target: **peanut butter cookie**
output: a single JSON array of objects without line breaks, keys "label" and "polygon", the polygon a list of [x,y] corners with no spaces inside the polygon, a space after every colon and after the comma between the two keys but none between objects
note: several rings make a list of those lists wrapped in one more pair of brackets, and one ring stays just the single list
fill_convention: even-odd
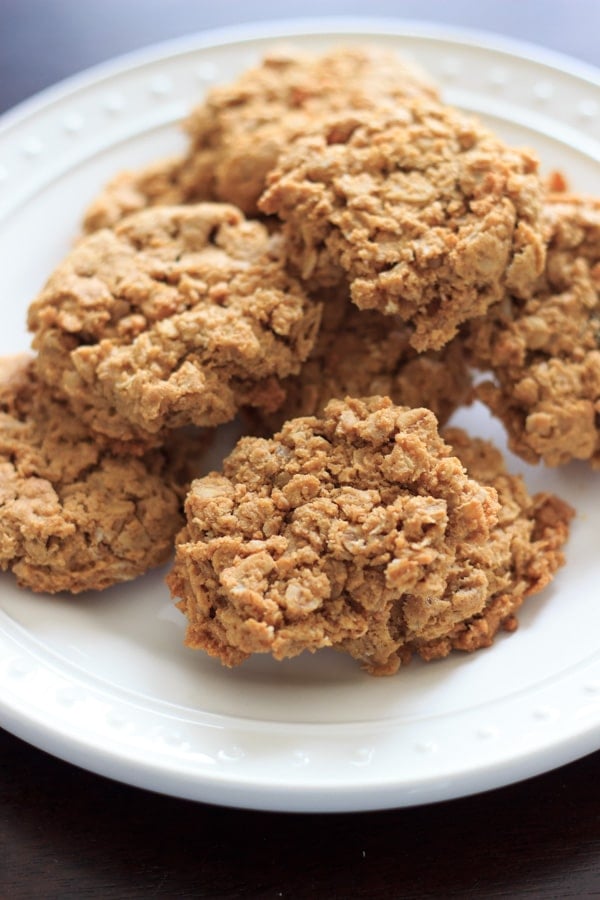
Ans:
[{"label": "peanut butter cookie", "polygon": [[[227,665],[237,665],[253,653],[270,653],[277,659],[332,646],[352,654],[371,674],[391,674],[416,651],[434,657],[446,653],[448,634],[458,647],[454,630],[478,616],[490,617],[493,601],[514,589],[519,596],[542,585],[562,561],[558,548],[565,538],[570,509],[557,506],[555,534],[549,517],[545,544],[529,545],[534,526],[504,528],[545,503],[529,500],[523,488],[511,484],[499,501],[496,488],[474,480],[438,433],[435,417],[427,410],[395,407],[387,397],[330,402],[322,416],[293,419],[271,440],[244,437],[224,463],[223,471],[195,481],[186,501],[187,525],[177,539],[176,562],[167,582],[188,620],[186,643],[220,658]],[[552,544],[552,553],[535,563],[535,553]],[[520,563],[524,542],[529,555],[527,564]],[[497,461],[492,478],[501,478]]]},{"label": "peanut butter cookie", "polygon": [[517,296],[528,297],[543,268],[545,251],[541,223],[541,185],[532,153],[511,149],[473,118],[426,97],[406,98],[390,112],[384,108],[330,118],[309,136],[294,139],[267,178],[267,189],[258,203],[263,212],[281,217],[291,259],[305,281],[323,287],[347,281],[356,306],[399,316],[415,329],[410,341],[417,350],[439,349],[455,335],[460,323],[482,314],[509,289]]},{"label": "peanut butter cookie", "polygon": [[249,215],[257,215],[257,201],[265,186],[265,178],[291,139],[307,133],[324,114],[349,109],[366,109],[376,103],[394,103],[403,97],[424,94],[437,97],[437,88],[419,68],[405,63],[394,53],[379,47],[339,47],[319,56],[299,53],[292,49],[273,50],[259,63],[230,84],[215,86],[192,112],[184,124],[191,143],[181,158],[161,162],[138,171],[123,172],[113,179],[92,203],[85,217],[86,231],[113,226],[126,214],[149,205],[221,200],[236,205]]},{"label": "peanut butter cookie", "polygon": [[123,220],[114,230],[104,229],[81,240],[52,276],[30,308],[29,317],[41,377],[68,399],[74,412],[96,432],[117,440],[145,445],[160,442],[166,430],[192,424],[209,427],[233,419],[239,407],[248,405],[273,410],[284,398],[278,380],[298,370],[312,348],[320,321],[320,306],[309,299],[300,284],[287,273],[278,234],[270,235],[261,223],[247,221],[236,208],[222,204],[201,204],[192,206],[158,207],[139,212]]},{"label": "peanut butter cookie", "polygon": [[547,265],[532,297],[525,300],[509,295],[483,319],[471,323],[468,344],[478,365],[493,372],[494,380],[486,380],[478,387],[478,395],[503,422],[508,432],[510,449],[531,463],[541,461],[550,466],[564,464],[573,459],[589,460],[593,468],[600,468],[600,202],[595,199],[557,194],[546,202],[544,216],[548,239]]},{"label": "peanut butter cookie", "polygon": [[202,442],[190,439],[185,445],[174,439],[169,448],[151,451],[140,457],[115,455],[108,444],[95,441],[62,400],[58,400],[36,377],[34,363],[26,356],[0,359],[0,514],[2,522],[0,537],[0,569],[12,571],[20,585],[36,592],[45,592],[101,590],[113,584],[134,578],[165,562],[172,553],[173,539],[183,522],[182,502],[193,471],[199,472],[196,456]]}]

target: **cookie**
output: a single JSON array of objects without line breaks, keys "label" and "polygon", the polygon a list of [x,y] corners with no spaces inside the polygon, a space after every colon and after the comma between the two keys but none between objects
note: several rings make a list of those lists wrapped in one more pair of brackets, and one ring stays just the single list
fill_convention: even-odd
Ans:
[{"label": "cookie", "polygon": [[530,463],[541,461],[550,466],[562,465],[573,459],[588,460],[593,468],[600,468],[600,204],[597,199],[557,194],[546,202],[544,213],[548,244],[546,268],[532,296],[524,301],[510,295],[485,318],[471,323],[467,343],[475,363],[493,373],[494,379],[486,379],[478,388],[478,396],[503,423],[508,431],[510,449]]},{"label": "cookie", "polygon": [[323,316],[318,337],[312,352],[298,375],[290,376],[282,381],[281,386],[285,393],[285,400],[275,413],[254,414],[250,419],[270,434],[280,429],[288,418],[322,414],[329,400],[375,395],[389,396],[396,405],[429,408],[443,425],[457,408],[470,402],[472,395],[471,374],[461,342],[457,339],[438,352],[417,353],[410,345],[410,330],[398,317],[386,316],[375,310],[360,311],[350,300],[345,290],[323,297]]},{"label": "cookie", "polygon": [[427,76],[418,69],[405,63],[393,52],[367,46],[334,49],[324,55],[315,57],[290,51],[273,52],[231,84],[214,88],[208,94],[205,101],[193,111],[187,122],[187,129],[192,141],[190,179],[214,196],[237,205],[248,214],[255,214],[267,175],[291,140],[311,130],[320,117],[340,110],[365,109],[383,103],[391,105],[404,97],[424,94],[437,97],[437,90]]},{"label": "cookie", "polygon": [[148,205],[220,200],[236,205],[249,215],[257,215],[257,201],[265,186],[265,178],[290,140],[307,132],[323,114],[345,109],[364,109],[376,102],[393,103],[403,97],[423,93],[436,97],[437,90],[427,76],[416,67],[403,62],[396,54],[378,47],[335,48],[320,56],[298,53],[292,49],[273,50],[256,66],[244,72],[233,83],[213,87],[185,121],[190,146],[182,156],[135,172],[120,173],[93,202],[85,215],[85,228],[89,231],[113,226],[126,214]]},{"label": "cookie", "polygon": [[261,223],[246,221],[237,209],[220,203],[151,208],[128,217],[113,230],[104,229],[81,240],[52,276],[29,310],[29,328],[33,331],[40,375],[48,384],[62,391],[76,414],[96,432],[117,440],[143,446],[161,441],[168,430],[188,425],[211,426],[232,420],[242,405],[274,409],[283,399],[278,380],[298,371],[312,348],[320,320],[320,306],[309,299],[299,282],[287,274],[278,234],[270,235]]},{"label": "cookie", "polygon": [[473,118],[426,97],[407,98],[391,112],[382,109],[329,118],[319,130],[293,141],[268,177],[267,188],[258,205],[263,212],[282,218],[290,256],[302,278],[320,288],[347,281],[353,301],[362,309],[376,309],[388,315],[398,315],[413,327],[412,344],[418,350],[439,349],[454,337],[460,324],[483,313],[509,289],[519,296],[528,296],[543,268],[545,248],[541,224],[541,185],[534,156],[528,152],[511,149]]},{"label": "cookie", "polygon": [[[106,228],[112,228],[127,216],[151,206],[160,205],[165,206],[180,205],[194,202],[194,195],[186,190],[181,181],[181,173],[186,161],[182,156],[153,162],[138,170],[124,170],[115,175],[89,205],[84,216],[84,231],[91,232]],[[201,197],[196,199],[212,199],[205,197]]]},{"label": "cookie", "polygon": [[465,467],[469,475],[483,485],[493,488],[497,493],[500,506],[498,521],[485,544],[474,551],[474,557],[487,572],[489,581],[489,597],[482,611],[457,624],[443,637],[429,641],[416,640],[410,648],[427,661],[444,657],[454,650],[470,652],[490,646],[499,631],[514,632],[518,626],[516,614],[527,597],[540,591],[551,582],[556,572],[564,563],[563,547],[568,538],[569,526],[575,510],[548,491],[530,495],[522,478],[508,473],[501,453],[489,441],[471,437],[457,427],[442,430],[442,436]]},{"label": "cookie", "polygon": [[199,472],[197,455],[203,443],[191,438],[161,450],[153,450],[139,458],[115,455],[107,444],[97,443],[64,402],[57,399],[36,377],[34,364],[28,356],[0,359],[0,515],[3,523],[0,538],[0,569],[12,571],[20,585],[36,592],[73,592],[100,590],[135,577],[167,561],[172,552],[174,537],[183,522],[182,501],[193,472]]},{"label": "cookie", "polygon": [[495,489],[472,479],[438,433],[436,419],[429,410],[395,407],[387,397],[330,402],[322,416],[291,420],[273,439],[243,438],[224,463],[222,471],[194,481],[186,501],[187,524],[178,537],[175,564],[167,580],[188,620],[186,644],[220,658],[227,665],[237,665],[254,653],[270,653],[277,659],[332,646],[352,654],[372,674],[392,674],[418,648],[444,638],[454,627],[487,609],[492,594],[506,585],[496,571],[495,555],[487,547],[503,513]]}]

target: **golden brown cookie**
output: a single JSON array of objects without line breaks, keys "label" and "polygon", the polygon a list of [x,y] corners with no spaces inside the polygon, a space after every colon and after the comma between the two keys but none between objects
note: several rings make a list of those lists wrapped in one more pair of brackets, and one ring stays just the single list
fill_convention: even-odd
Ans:
[{"label": "golden brown cookie", "polygon": [[282,400],[279,379],[297,371],[313,346],[320,318],[320,306],[309,299],[298,282],[287,274],[278,234],[270,235],[261,223],[246,221],[238,209],[222,204],[201,204],[182,207],[155,207],[127,217],[114,230],[104,229],[83,239],[57,269],[30,308],[29,317],[41,378],[64,394],[76,414],[96,432],[117,440],[143,444],[160,442],[166,430],[190,424],[206,426],[227,422],[242,405],[274,409]]},{"label": "golden brown cookie", "polygon": [[322,116],[340,111],[368,109],[377,104],[392,105],[408,96],[420,95],[437,96],[437,90],[425,74],[404,62],[394,53],[379,47],[341,47],[317,57],[284,50],[272,52],[256,67],[244,73],[233,84],[212,88],[204,102],[193,111],[187,122],[187,129],[192,141],[189,181],[202,186],[203,191],[237,205],[247,213],[256,214],[257,201],[264,188],[265,178],[291,140],[310,131]]},{"label": "golden brown cookie", "polygon": [[557,194],[546,202],[544,216],[548,242],[546,267],[532,297],[524,301],[509,295],[483,319],[470,324],[468,341],[475,363],[493,372],[494,380],[485,381],[478,387],[478,395],[503,422],[508,432],[510,449],[530,462],[542,460],[552,467],[575,459],[589,460],[593,468],[600,468],[600,200]]},{"label": "golden brown cookie", "polygon": [[551,581],[559,567],[564,564],[563,546],[568,538],[569,525],[574,513],[571,507],[552,494],[543,492],[530,496],[522,478],[507,472],[501,453],[488,441],[470,437],[460,429],[448,428],[441,433],[473,479],[496,490],[500,504],[498,522],[486,543],[474,550],[474,557],[489,574],[489,597],[482,611],[453,627],[446,636],[430,641],[416,641],[412,647],[425,661],[443,657],[453,650],[471,651],[490,646],[499,630],[514,632],[518,625],[516,614],[526,597],[539,592]]},{"label": "golden brown cookie", "polygon": [[329,400],[378,395],[390,397],[395,404],[413,407],[425,407],[434,413],[440,424],[444,424],[457,408],[470,402],[472,393],[471,376],[462,345],[458,338],[439,351],[419,354],[410,346],[410,330],[398,317],[386,316],[375,310],[360,311],[350,300],[345,290],[323,298],[323,317],[315,346],[299,374],[282,380],[281,386],[285,393],[285,401],[275,413],[251,415],[251,420],[262,426],[262,433],[272,433],[280,429],[288,418],[322,414]]},{"label": "golden brown cookie", "polygon": [[187,525],[177,539],[176,562],[167,582],[188,620],[186,643],[220,658],[227,665],[237,665],[253,653],[268,652],[278,659],[331,646],[350,652],[372,674],[390,674],[409,658],[413,645],[442,639],[454,626],[484,610],[497,577],[486,555],[486,546],[501,513],[495,490],[472,480],[438,433],[436,419],[429,410],[395,407],[387,397],[330,402],[322,416],[291,420],[274,439],[243,438],[224,464],[223,471],[195,481],[186,500]]},{"label": "golden brown cookie", "polygon": [[206,651],[231,667],[254,653],[270,653],[277,659],[332,646],[355,656],[372,675],[392,674],[416,652],[426,660],[442,657],[453,649],[472,650],[490,644],[497,628],[515,629],[514,613],[526,595],[541,589],[563,562],[561,547],[567,537],[572,510],[552,495],[529,496],[521,479],[507,474],[500,454],[485,441],[472,440],[456,429],[448,432],[452,447],[439,437],[435,418],[428,410],[394,407],[389,399],[331,401],[322,417],[291,420],[273,440],[244,438],[224,463],[223,471],[194,481],[186,502],[187,526],[177,538],[176,563],[167,580],[188,620],[186,645]]},{"label": "golden brown cookie", "polygon": [[403,97],[423,93],[436,97],[436,88],[418,68],[405,63],[394,53],[379,47],[336,48],[320,56],[299,53],[292,49],[273,50],[256,66],[245,72],[233,83],[214,87],[188,117],[186,127],[190,140],[188,151],[179,158],[152,165],[137,172],[124,172],[111,181],[91,205],[85,217],[85,228],[89,231],[113,226],[125,215],[148,205],[220,200],[232,203],[251,216],[257,214],[257,201],[265,186],[265,178],[290,139],[306,133],[323,114],[348,109],[364,109],[381,102],[394,102]]},{"label": "golden brown cookie", "polygon": [[106,443],[97,443],[64,402],[57,400],[37,378],[32,360],[25,356],[0,360],[0,569],[12,571],[20,585],[39,592],[101,590],[113,584],[133,578],[166,561],[171,554],[174,537],[182,523],[182,500],[193,471],[200,471],[195,456],[202,443],[190,440],[185,446],[174,439],[171,447],[152,451],[139,458],[115,455]]},{"label": "golden brown cookie", "polygon": [[511,149],[476,120],[427,97],[403,99],[392,112],[382,109],[332,117],[308,136],[294,140],[267,179],[267,189],[258,204],[264,213],[277,215],[283,220],[290,256],[304,280],[321,287],[348,281],[353,301],[361,308],[397,315],[413,326],[412,344],[417,350],[439,349],[454,336],[460,323],[484,313],[509,288],[518,296],[527,296],[543,268],[545,250],[540,222],[541,190],[536,161],[529,152]]},{"label": "golden brown cookie", "polygon": [[179,205],[213,198],[195,197],[187,192],[181,181],[181,172],[185,162],[184,158],[177,157],[153,162],[138,170],[124,170],[115,175],[89,205],[84,215],[84,231],[91,232],[114,226],[125,217],[149,206],[162,205]]}]

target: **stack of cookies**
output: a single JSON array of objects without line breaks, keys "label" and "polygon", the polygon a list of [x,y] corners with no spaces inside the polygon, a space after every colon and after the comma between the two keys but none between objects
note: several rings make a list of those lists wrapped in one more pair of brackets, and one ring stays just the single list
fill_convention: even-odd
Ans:
[{"label": "stack of cookies", "polygon": [[[600,468],[600,357],[597,320],[600,309],[600,203],[544,189],[533,154],[510,147],[478,121],[444,104],[430,79],[381,48],[354,47],[314,58],[275,52],[233,84],[213,89],[185,123],[190,140],[185,155],[117,176],[87,209],[83,235],[29,308],[35,358],[6,361],[1,373],[0,513],[4,523],[0,564],[31,590],[50,591],[101,589],[176,556],[167,583],[188,621],[186,642],[234,666],[256,652],[283,658],[329,646],[347,652],[373,674],[392,674],[416,653],[426,660],[490,645],[498,629],[515,630],[517,610],[526,596],[543,588],[562,564],[572,509],[552,494],[529,495],[520,477],[508,473],[496,448],[445,425],[454,411],[477,396],[505,423],[511,448],[525,459],[557,466],[579,457]],[[217,427],[239,416],[247,431],[219,471],[197,478],[203,448]]]}]

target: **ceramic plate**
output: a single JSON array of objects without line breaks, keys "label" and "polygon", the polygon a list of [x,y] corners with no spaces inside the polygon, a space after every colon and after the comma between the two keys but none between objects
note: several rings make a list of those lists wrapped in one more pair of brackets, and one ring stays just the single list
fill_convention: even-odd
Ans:
[{"label": "ceramic plate", "polygon": [[[74,764],[134,785],[195,800],[260,809],[307,811],[359,810],[418,804],[474,793],[543,772],[600,748],[600,607],[599,476],[578,463],[559,470],[531,468],[511,457],[512,470],[523,472],[531,489],[552,489],[578,508],[565,566],[549,589],[526,603],[516,635],[500,637],[492,649],[427,665],[416,662],[392,678],[370,678],[349,658],[327,651],[281,663],[257,657],[234,671],[183,647],[184,619],[171,604],[161,570],[130,584],[80,598],[39,596],[18,590],[10,574],[0,577],[0,723],[15,734]],[[369,39],[417,61],[442,83],[447,101],[478,114],[510,142],[535,148],[546,171],[563,170],[574,188],[600,193],[600,75],[595,70],[543,51],[462,32],[382,20],[320,21],[213,32],[116,61],[49,91],[4,117],[0,127],[0,294],[2,306],[1,354],[28,348],[25,318],[27,305],[76,236],[84,207],[107,179],[124,166],[137,166],[185,146],[177,122],[210,85],[232,79],[280,39],[312,51]],[[460,423],[503,444],[502,429],[478,407],[460,415]]]}]

